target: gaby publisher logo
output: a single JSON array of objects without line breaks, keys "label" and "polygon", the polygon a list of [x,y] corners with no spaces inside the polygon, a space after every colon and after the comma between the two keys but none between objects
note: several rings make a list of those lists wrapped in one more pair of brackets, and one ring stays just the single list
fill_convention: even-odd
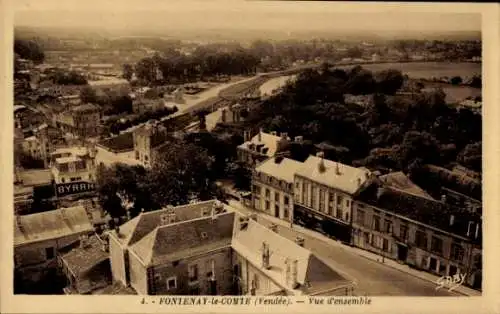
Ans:
[{"label": "gaby publisher logo", "polygon": [[437,287],[436,286],[436,291],[442,288],[448,288],[448,291],[452,291],[463,284],[464,283],[466,278],[466,274],[456,273],[458,274],[456,274],[452,276],[445,276],[441,277],[436,281]]}]

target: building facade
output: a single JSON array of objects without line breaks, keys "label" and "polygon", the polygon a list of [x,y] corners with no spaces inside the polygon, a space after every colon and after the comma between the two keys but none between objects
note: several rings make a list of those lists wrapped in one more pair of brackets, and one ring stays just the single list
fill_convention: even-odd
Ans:
[{"label": "building facade", "polygon": [[166,128],[157,121],[148,121],[145,125],[138,128],[133,132],[134,154],[134,159],[141,163],[145,167],[151,167],[158,154],[160,149],[168,143],[168,134]]},{"label": "building facade", "polygon": [[302,224],[314,229],[318,229],[344,242],[351,243],[351,226],[353,197],[361,190],[362,190],[371,179],[372,174],[368,170],[360,168],[355,168],[325,159],[321,156],[311,156],[304,162],[304,166],[299,169],[295,174],[294,181],[294,219],[297,223]]},{"label": "building facade", "polygon": [[70,109],[56,116],[55,121],[56,125],[64,132],[70,133],[78,137],[86,138],[87,137],[94,137],[98,136],[98,128],[100,124],[101,114],[100,108],[91,104],[82,104],[82,105],[70,108]]},{"label": "building facade", "polygon": [[293,222],[293,189],[294,173],[303,165],[300,162],[279,156],[266,160],[256,167],[252,175],[252,207],[257,210],[262,211],[272,216],[285,220],[289,222]]},{"label": "building facade", "polygon": [[[309,251],[251,219],[226,210],[223,205],[215,201],[208,201],[150,212],[141,214],[108,234],[112,276],[114,281],[133,288],[140,295],[274,295],[278,294],[295,295],[322,293],[344,294],[352,289],[352,283],[318,260]],[[319,270],[323,275],[321,283],[316,281],[318,277],[310,273]]]},{"label": "building facade", "polygon": [[466,275],[466,284],[478,289],[482,283],[477,274],[481,270],[480,263],[475,263],[481,254],[478,248],[482,237],[481,230],[481,221],[479,217],[460,211],[456,213],[452,211],[442,202],[419,197],[389,188],[384,187],[377,190],[372,198],[367,197],[366,193],[370,193],[371,188],[367,189],[364,195],[360,195],[360,199],[355,200],[353,206],[353,245],[378,254],[382,257],[396,260],[416,268],[424,270],[439,276],[452,276],[456,274]]}]

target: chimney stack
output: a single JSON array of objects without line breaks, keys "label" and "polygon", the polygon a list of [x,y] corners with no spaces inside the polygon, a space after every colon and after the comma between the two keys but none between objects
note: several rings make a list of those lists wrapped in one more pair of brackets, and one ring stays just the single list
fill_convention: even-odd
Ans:
[{"label": "chimney stack", "polygon": [[339,164],[337,161],[335,164],[335,171],[337,175],[341,175],[340,168],[339,169]]},{"label": "chimney stack", "polygon": [[262,267],[266,269],[270,269],[270,258],[269,245],[265,242],[263,242],[262,245]]},{"label": "chimney stack", "polygon": [[258,141],[261,142],[262,140],[262,134],[263,130],[261,129],[259,129],[258,137]]},{"label": "chimney stack", "polygon": [[441,195],[441,201],[442,203],[446,203],[447,199],[446,195],[442,194],[444,195]]},{"label": "chimney stack", "polygon": [[249,218],[247,217],[240,217],[239,221],[240,225],[240,230],[245,230],[248,226]]},{"label": "chimney stack", "polygon": [[480,225],[480,223],[477,223],[476,226],[475,235],[475,239],[477,239],[479,235]]},{"label": "chimney stack", "polygon": [[450,226],[453,226],[454,224],[455,219],[454,215],[450,215]]},{"label": "chimney stack", "polygon": [[318,164],[319,169],[318,167],[320,173],[322,173],[326,171],[326,167],[324,163],[324,151],[323,153],[322,151],[317,153],[317,157],[321,158],[320,159],[319,166]]},{"label": "chimney stack", "polygon": [[474,222],[473,221],[469,221],[468,224],[467,235],[469,238],[471,231],[471,226]]}]

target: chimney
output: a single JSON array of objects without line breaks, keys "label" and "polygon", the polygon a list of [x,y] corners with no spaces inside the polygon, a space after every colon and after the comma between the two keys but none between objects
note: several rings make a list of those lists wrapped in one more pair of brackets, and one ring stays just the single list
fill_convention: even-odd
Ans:
[{"label": "chimney", "polygon": [[261,142],[262,140],[262,131],[263,133],[262,129],[259,129],[258,137],[258,141]]},{"label": "chimney", "polygon": [[340,168],[339,169],[339,164],[337,161],[335,164],[335,172],[337,175],[341,175]]},{"label": "chimney", "polygon": [[317,155],[320,159],[318,166],[318,169],[320,173],[324,173],[326,171],[326,167],[324,163],[324,152],[318,152]]},{"label": "chimney", "polygon": [[262,267],[266,269],[270,269],[270,258],[269,245],[265,242],[263,242],[262,245]]},{"label": "chimney", "polygon": [[450,215],[450,226],[453,226],[454,224],[455,219],[454,215]]},{"label": "chimney", "polygon": [[480,225],[478,222],[476,225],[475,235],[475,239],[477,239],[479,235]]},{"label": "chimney", "polygon": [[81,235],[80,238],[80,248],[84,249],[88,247],[88,236],[86,235]]},{"label": "chimney", "polygon": [[244,142],[246,142],[250,140],[250,131],[246,130],[244,130],[243,134]]}]

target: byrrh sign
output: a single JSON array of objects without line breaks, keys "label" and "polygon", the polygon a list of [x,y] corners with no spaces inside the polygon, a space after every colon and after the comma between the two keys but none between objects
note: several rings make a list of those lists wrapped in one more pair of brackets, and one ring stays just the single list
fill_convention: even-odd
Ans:
[{"label": "byrrh sign", "polygon": [[75,194],[94,191],[95,187],[94,183],[82,181],[66,183],[56,185],[56,193],[58,197]]}]

